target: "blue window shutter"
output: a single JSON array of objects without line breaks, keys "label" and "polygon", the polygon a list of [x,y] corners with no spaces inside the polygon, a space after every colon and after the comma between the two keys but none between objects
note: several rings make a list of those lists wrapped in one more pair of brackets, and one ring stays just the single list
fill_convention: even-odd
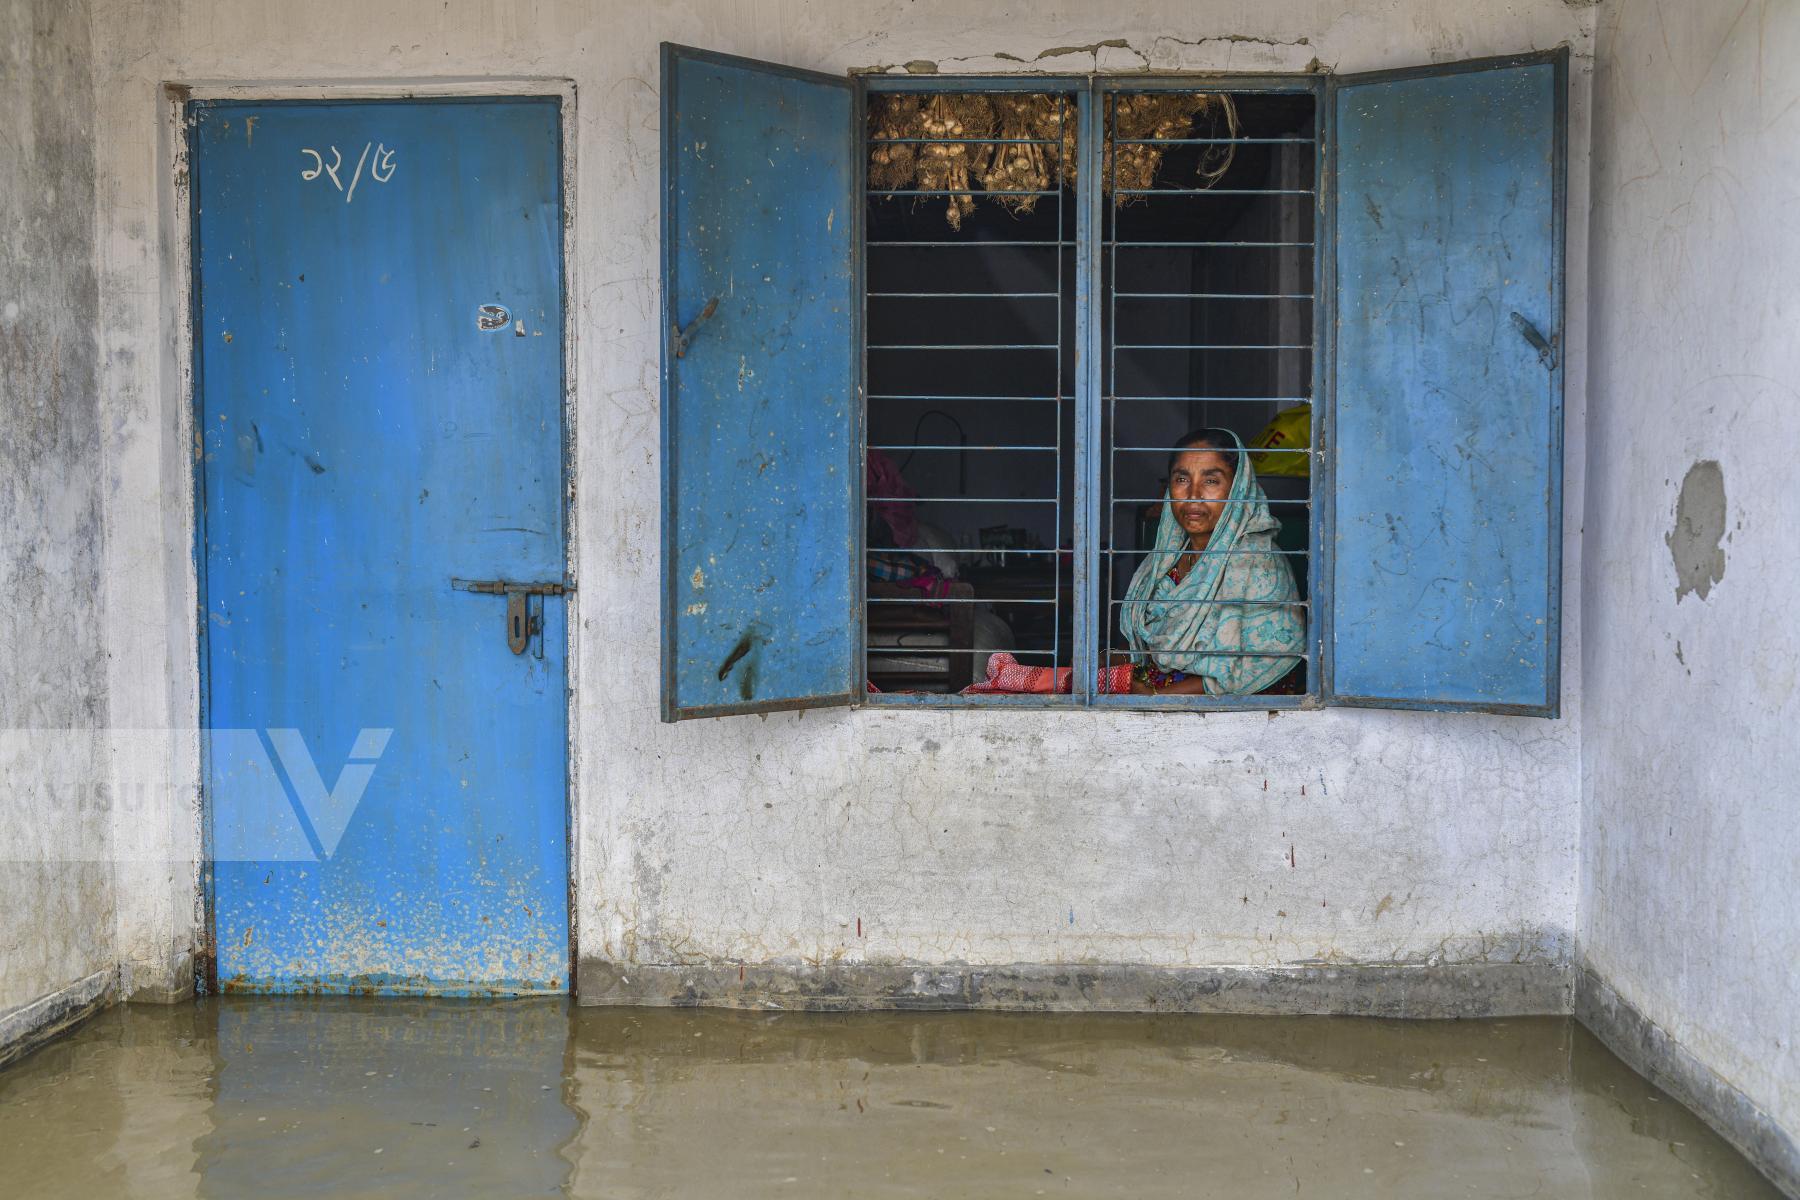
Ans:
[{"label": "blue window shutter", "polygon": [[849,704],[860,680],[855,620],[861,458],[857,430],[859,388],[855,92],[852,81],[665,44],[662,52],[663,288],[662,488],[663,528],[663,719]]},{"label": "blue window shutter", "polygon": [[1562,467],[1562,341],[1566,51],[1344,79],[1333,88],[1336,304],[1330,445],[1333,472],[1327,699],[1336,704],[1554,715],[1558,714]]}]

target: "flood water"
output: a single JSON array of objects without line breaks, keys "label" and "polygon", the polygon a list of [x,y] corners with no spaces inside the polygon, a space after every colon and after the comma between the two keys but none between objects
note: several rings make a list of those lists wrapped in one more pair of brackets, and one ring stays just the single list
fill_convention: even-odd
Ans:
[{"label": "flood water", "polygon": [[563,1002],[228,998],[175,1007],[115,1008],[0,1074],[0,1196],[300,1196],[885,1197],[1558,1197],[1775,1197],[1777,1193],[1722,1141],[1565,1018],[1430,1023],[1321,1018],[1027,1014],[762,1014],[709,1010],[576,1009]]}]

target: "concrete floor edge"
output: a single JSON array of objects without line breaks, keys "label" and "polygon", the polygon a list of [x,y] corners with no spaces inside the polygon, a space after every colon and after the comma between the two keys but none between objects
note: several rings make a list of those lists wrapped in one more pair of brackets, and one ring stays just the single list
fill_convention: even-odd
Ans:
[{"label": "concrete floor edge", "polygon": [[115,1002],[118,991],[118,973],[116,968],[108,968],[93,973],[62,988],[0,1015],[0,1070],[5,1068],[39,1047],[71,1031],[87,1019]]},{"label": "concrete floor edge", "polygon": [[1788,1196],[1800,1198],[1800,1142],[1744,1094],[1648,1018],[1585,963],[1576,973],[1574,991],[1574,1016],[1627,1065],[1686,1106],[1741,1153]]},{"label": "concrete floor edge", "polygon": [[[1014,964],[999,966],[884,964],[633,965],[588,958],[578,968],[577,1002],[584,1005],[774,1009],[805,1011],[942,1010],[1219,1013],[1277,1015],[1347,1015],[1422,1019],[1565,1015],[1572,1011],[1573,982],[1568,964],[1554,962],[1171,968],[1135,965]],[[102,970],[0,1015],[0,1069],[124,998],[133,1003],[179,1003],[193,996],[164,989],[121,996],[117,968]]]},{"label": "concrete floor edge", "polygon": [[585,958],[577,971],[577,999],[583,1005],[696,1006],[810,1011],[897,1010],[952,1010],[1203,1013],[1285,1015],[1345,1015],[1417,1019],[1565,1015],[1573,1011],[1571,965],[1557,961],[1437,964],[1169,967],[1116,964],[1016,964],[992,966],[893,963],[641,965]]}]

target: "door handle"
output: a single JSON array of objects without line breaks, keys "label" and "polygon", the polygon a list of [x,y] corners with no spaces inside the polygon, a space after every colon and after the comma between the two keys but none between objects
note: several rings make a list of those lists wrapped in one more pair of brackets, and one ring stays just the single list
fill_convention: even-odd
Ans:
[{"label": "door handle", "polygon": [[[524,654],[533,636],[542,633],[542,603],[540,599],[536,614],[531,612],[529,602],[531,596],[562,596],[573,592],[575,587],[559,582],[520,582],[504,580],[471,580],[454,577],[450,580],[453,589],[479,594],[505,596],[507,600],[506,635],[509,649],[516,655]],[[541,640],[538,657],[542,657]]]}]

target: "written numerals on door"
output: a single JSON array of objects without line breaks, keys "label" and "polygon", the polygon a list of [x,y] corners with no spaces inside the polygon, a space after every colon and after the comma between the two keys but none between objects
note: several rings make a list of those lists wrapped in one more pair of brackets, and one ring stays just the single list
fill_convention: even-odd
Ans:
[{"label": "written numerals on door", "polygon": [[334,144],[328,147],[332,159],[328,164],[319,150],[302,147],[301,154],[312,158],[311,166],[301,169],[301,180],[312,181],[323,175],[345,196],[347,204],[351,202],[366,165],[370,176],[376,183],[386,183],[396,171],[395,150],[387,148],[383,143],[366,143],[359,156],[347,187],[340,174],[344,162],[342,154]]}]

